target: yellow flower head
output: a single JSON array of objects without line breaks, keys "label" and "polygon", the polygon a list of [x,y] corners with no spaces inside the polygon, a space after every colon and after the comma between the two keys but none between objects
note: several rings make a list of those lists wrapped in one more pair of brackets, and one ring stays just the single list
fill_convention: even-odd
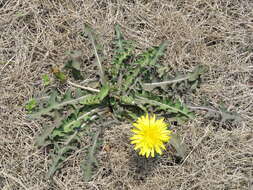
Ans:
[{"label": "yellow flower head", "polygon": [[144,156],[144,154],[147,158],[151,155],[153,158],[156,152],[161,155],[162,153],[162,149],[164,150],[165,148],[164,143],[169,141],[171,137],[170,134],[173,132],[167,129],[167,125],[164,121],[164,119],[162,119],[156,120],[156,118],[154,114],[153,117],[149,117],[148,113],[146,116],[143,116],[137,119],[136,123],[132,123],[135,128],[131,130],[134,134],[130,139],[131,140],[131,144],[135,144],[134,150],[140,149],[139,155]]}]

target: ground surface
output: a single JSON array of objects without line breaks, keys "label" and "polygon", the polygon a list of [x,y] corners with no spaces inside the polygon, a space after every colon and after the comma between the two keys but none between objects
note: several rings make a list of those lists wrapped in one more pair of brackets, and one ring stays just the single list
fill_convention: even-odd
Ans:
[{"label": "ground surface", "polygon": [[[0,189],[7,190],[24,189],[37,190],[62,189],[70,190],[87,189],[141,189],[176,189],[236,189],[240,190],[253,188],[253,61],[253,1],[247,0],[231,0],[227,1],[213,0],[192,1],[180,0],[100,0],[33,0],[0,0]],[[204,118],[206,112],[198,112],[197,118],[173,129],[182,136],[187,147],[187,158],[183,164],[177,164],[170,161],[168,151],[160,159],[145,162],[134,154],[128,140],[130,125],[125,123],[107,129],[104,133],[104,143],[109,146],[110,150],[101,150],[98,156],[99,166],[91,182],[87,183],[83,182],[79,164],[82,159],[83,152],[78,152],[69,159],[62,171],[55,176],[52,182],[48,181],[45,177],[50,162],[48,152],[34,147],[34,139],[41,132],[42,127],[38,122],[27,120],[24,105],[29,98],[39,94],[44,88],[41,81],[41,74],[50,73],[50,65],[63,66],[66,62],[66,52],[72,50],[82,50],[85,60],[92,56],[92,52],[80,34],[83,30],[84,22],[89,23],[98,33],[108,55],[112,55],[110,43],[114,35],[113,24],[120,24],[123,32],[128,38],[137,41],[138,48],[144,49],[152,45],[157,45],[163,40],[167,39],[170,43],[162,63],[172,74],[178,71],[185,73],[191,71],[196,65],[201,64],[208,66],[209,70],[203,77],[203,81],[196,93],[191,93],[189,97],[194,105],[199,105],[205,100],[215,107],[219,107],[219,103],[223,102],[230,111],[234,111],[240,114],[243,119],[240,123],[227,123],[220,126],[219,121]],[[87,79],[97,73],[90,64]],[[90,141],[84,139],[83,145],[89,146]]]}]

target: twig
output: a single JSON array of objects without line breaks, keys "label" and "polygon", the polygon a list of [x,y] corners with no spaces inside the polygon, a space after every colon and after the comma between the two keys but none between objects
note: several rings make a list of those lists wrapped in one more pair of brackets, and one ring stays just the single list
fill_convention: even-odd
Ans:
[{"label": "twig", "polygon": [[72,82],[68,80],[67,82],[68,84],[73,86],[79,88],[86,90],[92,91],[93,92],[99,92],[99,90],[97,89],[92,88],[79,85]]},{"label": "twig", "polygon": [[11,62],[15,57],[14,55],[12,58],[7,61],[1,69],[0,72],[2,72],[6,66],[10,63],[11,63]]}]

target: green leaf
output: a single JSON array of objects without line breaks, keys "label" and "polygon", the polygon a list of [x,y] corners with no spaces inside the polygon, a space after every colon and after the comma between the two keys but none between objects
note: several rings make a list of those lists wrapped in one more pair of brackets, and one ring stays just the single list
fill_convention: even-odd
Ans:
[{"label": "green leaf", "polygon": [[103,85],[100,91],[97,95],[97,96],[101,102],[109,93],[110,88],[108,84],[104,84],[106,85]]},{"label": "green leaf", "polygon": [[67,76],[57,67],[53,67],[52,70],[52,72],[56,78],[57,79],[61,82],[63,83],[66,82],[67,78]]},{"label": "green leaf", "polygon": [[193,81],[199,80],[198,79],[200,76],[201,75],[207,72],[208,70],[207,66],[201,65],[200,65],[196,67],[192,73],[188,74],[188,80],[192,82]]},{"label": "green leaf", "polygon": [[34,112],[34,108],[35,109],[37,105],[37,101],[33,98],[30,100],[29,101],[25,106],[25,109],[29,112],[27,113],[32,113],[33,110]]},{"label": "green leaf", "polygon": [[128,89],[129,91],[129,87],[133,84],[140,73],[141,70],[140,67],[136,67],[138,68],[135,68],[135,70],[128,72],[127,73],[126,78],[122,84],[122,94],[124,94]]},{"label": "green leaf", "polygon": [[92,176],[92,172],[94,165],[97,165],[97,161],[95,157],[96,150],[98,146],[98,138],[100,134],[100,130],[98,130],[94,136],[93,139],[92,145],[89,150],[88,156],[86,160],[82,162],[81,167],[83,172],[84,178],[84,179],[86,182],[90,181],[90,180]]},{"label": "green leaf", "polygon": [[179,157],[180,156],[181,158],[185,158],[186,149],[185,146],[181,140],[179,135],[175,134],[173,134],[172,133],[171,138],[169,142],[176,150]]},{"label": "green leaf", "polygon": [[45,75],[42,75],[42,79],[44,86],[46,86],[50,85],[51,82],[49,76],[47,74],[43,74]]},{"label": "green leaf", "polygon": [[125,40],[120,30],[120,29],[119,25],[116,25],[115,28],[116,37],[115,41],[116,47],[115,53],[113,57],[112,63],[112,67],[110,68],[109,72],[111,79],[112,77],[111,82],[117,82],[119,87],[122,84],[118,84],[120,83],[119,76],[122,76],[123,73],[126,68],[129,68],[130,65],[126,61],[130,59],[133,55],[133,46],[131,41]]},{"label": "green leaf", "polygon": [[[70,152],[77,149],[77,147],[73,146],[69,146],[68,144],[63,147],[59,148],[59,147],[55,150],[57,150],[55,155],[53,157],[52,164],[51,164],[48,172],[47,175],[48,178],[52,178],[56,171],[60,169],[62,167],[63,163],[67,158],[69,153]],[[68,141],[69,140],[71,139],[67,139],[67,143]],[[72,138],[74,137],[70,137],[68,138]],[[71,142],[70,140],[69,142]]]},{"label": "green leaf", "polygon": [[135,99],[131,96],[121,96],[120,101],[122,104],[131,105],[135,105]]},{"label": "green leaf", "polygon": [[155,53],[150,61],[150,65],[155,65],[159,58],[163,55],[168,43],[168,41],[165,41],[161,43],[158,47],[157,49],[156,47],[156,51]]},{"label": "green leaf", "polygon": [[57,98],[58,94],[57,91],[53,91],[50,97],[46,106],[45,107],[41,107],[38,111],[33,113],[29,115],[29,118],[35,118],[40,117],[44,115],[52,115],[51,111],[61,109],[65,106],[70,105],[74,106],[87,97],[89,95],[84,95],[80,97],[71,97],[71,95],[70,91],[67,91],[67,92],[64,97],[65,98],[61,98],[61,100],[58,100]]},{"label": "green leaf", "polygon": [[124,51],[124,45],[125,47],[124,40],[123,36],[120,30],[120,27],[117,23],[115,26],[116,40],[116,42],[117,46],[120,51]]},{"label": "green leaf", "polygon": [[147,50],[140,54],[139,54],[137,59],[134,63],[134,65],[141,65],[142,67],[147,66],[156,66],[156,64],[159,58],[163,55],[166,48],[168,42],[166,41],[162,43],[157,47],[153,47]]},{"label": "green leaf", "polygon": [[99,98],[98,99],[98,95],[88,95],[86,96],[82,99],[80,100],[80,104],[87,105],[95,105],[100,103],[101,102]]},{"label": "green leaf", "polygon": [[92,105],[101,103],[103,100],[109,93],[110,88],[109,87],[106,83],[101,89],[97,95],[88,95],[80,101],[80,104],[87,105]]},{"label": "green leaf", "polygon": [[207,67],[202,65],[198,65],[194,70],[194,71],[185,75],[177,74],[177,76],[169,80],[165,81],[148,83],[142,83],[142,86],[144,90],[151,91],[155,88],[157,87],[161,87],[162,89],[166,89],[166,85],[167,86],[171,85],[169,86],[173,89],[179,89],[180,85],[184,83],[185,84],[184,87],[187,86],[189,86],[192,90],[197,88],[198,83],[199,85],[199,80],[201,75],[207,72]]},{"label": "green leaf", "polygon": [[96,114],[96,113],[100,110],[96,108],[88,112],[82,113],[83,112],[77,113],[73,113],[68,116],[68,118],[64,119],[61,123],[59,127],[55,128],[51,133],[51,137],[54,138],[58,136],[61,137],[66,136],[69,134],[73,134],[77,129],[79,130],[84,122],[86,122],[90,119],[92,115]]},{"label": "green leaf", "polygon": [[47,140],[49,136],[50,136],[53,131],[55,127],[54,125],[50,126],[44,126],[44,130],[36,139],[35,145],[39,147],[45,146],[49,144]]},{"label": "green leaf", "polygon": [[180,101],[175,102],[175,103],[166,98],[162,98],[158,96],[153,95],[150,93],[144,93],[144,92],[141,94],[136,94],[136,103],[144,104],[148,104],[156,107],[156,109],[166,111],[170,113],[174,113],[179,114],[178,117],[180,117],[180,115],[185,116],[191,119],[193,119],[193,113],[189,111],[189,109],[184,105],[179,102]]},{"label": "green leaf", "polygon": [[242,118],[237,112],[233,112],[229,111],[228,110],[223,104],[220,105],[220,109],[218,110],[206,107],[195,107],[198,108],[208,111],[206,115],[204,116],[207,118],[214,118],[220,120],[221,120],[221,124],[222,124],[229,121],[232,122],[239,122],[243,119]]}]

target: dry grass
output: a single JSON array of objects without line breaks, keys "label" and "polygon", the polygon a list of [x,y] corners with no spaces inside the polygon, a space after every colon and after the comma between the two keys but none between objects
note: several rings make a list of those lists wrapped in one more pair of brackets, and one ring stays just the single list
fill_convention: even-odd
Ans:
[{"label": "dry grass", "polygon": [[[0,189],[7,190],[26,189],[35,190],[64,189],[68,190],[89,189],[163,189],[249,189],[253,188],[253,87],[253,2],[249,0],[232,0],[228,1],[210,0],[195,1],[179,0],[85,0],[33,0],[0,0],[0,140]],[[163,39],[168,39],[170,43],[163,63],[169,72],[179,71],[184,72],[191,71],[197,64],[203,64],[209,66],[209,71],[205,76],[200,88],[195,94],[189,94],[188,98],[198,105],[207,100],[217,108],[221,100],[228,106],[229,110],[238,112],[243,118],[242,122],[235,124],[226,124],[221,127],[217,121],[205,119],[201,113],[196,119],[174,129],[183,137],[186,144],[188,156],[186,161],[182,164],[173,163],[168,159],[169,151],[159,160],[152,160],[148,162],[137,157],[129,143],[128,138],[130,125],[124,124],[107,129],[104,134],[104,144],[111,148],[107,151],[103,150],[98,155],[100,165],[92,181],[88,183],[83,183],[79,162],[83,159],[84,151],[79,151],[67,161],[63,170],[54,177],[53,181],[46,180],[45,176],[50,161],[48,153],[44,150],[34,148],[34,139],[42,129],[41,124],[26,119],[24,104],[29,98],[40,93],[43,89],[41,75],[49,72],[50,65],[64,65],[66,58],[66,51],[73,50],[82,50],[84,61],[92,55],[86,40],[79,34],[83,31],[83,22],[90,23],[100,36],[108,56],[112,54],[110,43],[114,36],[113,27],[115,23],[119,23],[128,38],[136,40],[140,49],[159,44]],[[96,72],[92,65],[87,65],[87,77],[95,76]],[[90,141],[84,139],[83,145],[89,146]]]}]

